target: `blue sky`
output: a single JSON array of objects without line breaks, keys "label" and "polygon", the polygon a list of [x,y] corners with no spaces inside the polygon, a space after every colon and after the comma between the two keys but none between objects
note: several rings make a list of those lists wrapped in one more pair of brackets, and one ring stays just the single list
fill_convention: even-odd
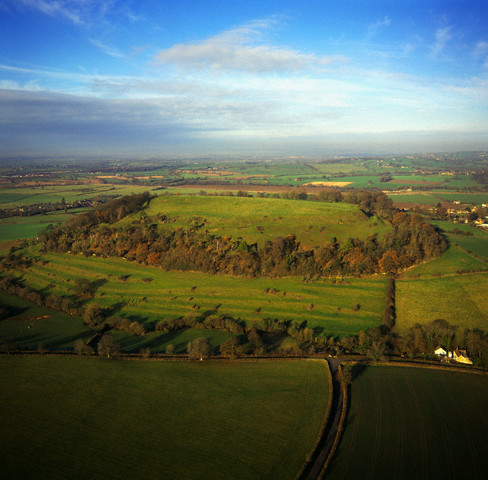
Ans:
[{"label": "blue sky", "polygon": [[277,1],[160,0],[120,1],[98,0],[0,0],[0,154],[101,154],[134,155],[236,154],[326,155],[334,153],[384,153],[488,149],[488,1],[329,0]]}]

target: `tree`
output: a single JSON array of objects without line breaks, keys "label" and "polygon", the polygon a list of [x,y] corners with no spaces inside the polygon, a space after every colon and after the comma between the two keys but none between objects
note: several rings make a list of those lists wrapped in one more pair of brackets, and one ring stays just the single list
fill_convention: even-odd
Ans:
[{"label": "tree", "polygon": [[93,352],[93,348],[86,344],[82,339],[79,339],[75,342],[74,347],[75,350],[78,355],[91,355]]},{"label": "tree", "polygon": [[199,359],[201,362],[205,358],[209,357],[211,353],[212,349],[207,339],[203,337],[194,340],[188,343],[187,350],[190,359]]},{"label": "tree", "polygon": [[83,313],[83,319],[89,327],[97,329],[101,327],[104,319],[102,312],[103,312],[102,307],[97,303],[90,303],[85,309]]},{"label": "tree", "polygon": [[151,349],[149,347],[145,347],[140,350],[140,353],[143,359],[147,359],[150,358],[151,354]]},{"label": "tree", "polygon": [[107,358],[113,357],[117,356],[120,352],[120,347],[118,343],[114,340],[112,336],[108,334],[104,334],[101,338],[98,344],[97,351],[99,356],[107,356]]},{"label": "tree", "polygon": [[242,350],[238,341],[236,337],[231,337],[220,345],[220,350],[222,355],[228,356],[232,359],[233,359],[239,355],[242,351]]},{"label": "tree", "polygon": [[77,296],[81,298],[86,299],[93,298],[96,289],[94,285],[87,279],[83,278],[75,279],[75,285],[74,289]]}]

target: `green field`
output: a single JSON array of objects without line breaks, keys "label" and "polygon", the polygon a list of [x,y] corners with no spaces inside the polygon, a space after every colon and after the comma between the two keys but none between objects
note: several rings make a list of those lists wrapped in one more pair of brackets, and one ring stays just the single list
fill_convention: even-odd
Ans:
[{"label": "green field", "polygon": [[[473,254],[477,258],[483,261],[488,259],[488,232],[469,225],[455,224],[445,221],[436,221],[432,223],[442,229],[447,236],[451,244],[457,245],[467,252]],[[472,235],[464,235],[457,233],[453,233],[454,228],[455,229],[470,233]]]},{"label": "green field", "polygon": [[437,278],[431,277],[396,281],[396,309],[397,315],[396,328],[399,332],[403,333],[417,323],[423,324],[428,323],[436,319],[443,319],[462,328],[477,328],[488,331],[488,298],[486,294],[488,287],[488,272],[483,273],[465,274],[459,275],[453,274]]},{"label": "green field", "polygon": [[395,203],[406,203],[426,205],[433,205],[439,203],[440,199],[432,194],[430,193],[419,193],[405,194],[401,194],[391,193],[393,194],[388,194],[389,198]]},{"label": "green field", "polygon": [[488,432],[488,421],[485,410],[488,393],[488,377],[479,375],[402,367],[367,367],[366,371],[352,383],[350,391],[350,408],[344,433],[338,452],[327,475],[328,480],[364,479],[379,480],[422,478],[426,479],[485,478],[488,467],[488,458],[486,451]]},{"label": "green field", "polygon": [[43,214],[28,216],[20,216],[8,217],[0,220],[0,241],[35,238],[39,232],[50,224],[58,224],[63,222],[72,217],[72,215],[88,210],[84,208],[80,208],[78,209],[72,209],[66,214],[60,211],[50,212]]},{"label": "green field", "polygon": [[[151,324],[159,320],[178,317],[194,312],[193,305],[199,305],[198,313],[214,311],[218,305],[218,314],[241,318],[249,324],[265,318],[306,321],[309,327],[321,327],[323,332],[340,336],[352,335],[380,324],[384,305],[385,280],[381,277],[358,279],[349,279],[345,282],[334,284],[332,280],[306,282],[297,277],[276,279],[217,276],[195,272],[165,271],[156,267],[149,267],[117,258],[86,257],[79,255],[43,254],[48,264],[36,263],[22,274],[26,283],[37,290],[53,292],[63,296],[72,295],[73,280],[77,278],[87,278],[100,284],[94,300],[107,307],[119,303],[118,314],[136,319]],[[127,281],[121,281],[119,277],[128,275]],[[266,289],[275,289],[275,293],[266,293]],[[356,304],[360,305],[359,311],[353,311]],[[143,282],[147,278],[153,279],[148,283]],[[312,311],[307,307],[314,305]]]},{"label": "green field", "polygon": [[323,422],[328,399],[327,367],[319,361],[208,364],[180,362],[123,361],[79,358],[20,357],[0,357],[0,403],[2,426],[0,441],[0,459],[3,477],[11,479],[102,479],[113,478],[148,479],[276,479],[294,479],[314,443]]},{"label": "green field", "polygon": [[102,195],[129,195],[133,193],[141,193],[152,189],[147,186],[99,184],[86,184],[78,185],[74,185],[37,186],[10,188],[12,187],[0,187],[0,209],[15,208],[21,206],[42,203],[51,203],[61,202],[63,197],[67,203],[95,197]]},{"label": "green field", "polygon": [[454,192],[452,193],[439,193],[438,196],[443,199],[453,202],[454,201],[459,201],[463,203],[475,205],[480,205],[488,202],[488,193],[471,194],[469,193],[458,193]]},{"label": "green field", "polygon": [[74,317],[62,312],[57,312],[43,307],[39,307],[25,300],[7,293],[0,291],[0,306],[7,309],[10,313],[8,318],[0,319],[0,338],[8,340],[11,345],[24,349],[36,349],[41,345],[45,348],[52,350],[61,349],[71,349],[77,339],[81,338],[87,340],[93,335],[93,331],[86,327],[80,317]]},{"label": "green field", "polygon": [[[396,327],[399,332],[403,333],[417,323],[424,324],[437,319],[444,319],[463,328],[478,328],[486,331],[488,327],[488,301],[484,293],[488,287],[488,234],[470,226],[438,221],[434,224],[443,230],[451,245],[443,256],[410,269],[403,274],[397,282],[396,303],[397,314]],[[472,236],[462,235],[452,233],[453,228],[472,233]],[[461,273],[481,270],[481,273]]]},{"label": "green field", "polygon": [[[341,240],[351,237],[363,238],[372,233],[383,233],[389,231],[390,227],[377,217],[368,217],[357,206],[345,203],[332,203],[297,200],[202,196],[186,196],[164,195],[152,200],[145,212],[149,217],[164,214],[172,220],[165,228],[189,227],[193,222],[199,223],[206,219],[205,228],[214,234],[230,236],[234,238],[241,237],[249,243],[262,243],[275,237],[296,234],[298,240],[308,246],[320,245],[335,237]],[[123,219],[119,224],[125,224],[140,216],[140,212]],[[262,227],[261,234],[257,227]]]}]

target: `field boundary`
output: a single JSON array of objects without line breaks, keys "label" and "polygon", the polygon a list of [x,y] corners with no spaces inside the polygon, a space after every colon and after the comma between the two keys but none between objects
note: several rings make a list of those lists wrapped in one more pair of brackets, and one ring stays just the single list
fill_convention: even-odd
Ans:
[{"label": "field boundary", "polygon": [[338,366],[338,370],[340,378],[340,385],[342,397],[342,402],[341,413],[338,426],[332,446],[326,460],[318,477],[318,480],[322,480],[325,478],[326,472],[333,458],[342,438],[342,434],[344,430],[344,426],[347,415],[347,412],[349,404],[348,389],[342,380],[342,366],[340,363]]},{"label": "field boundary", "polygon": [[321,429],[313,446],[302,467],[295,477],[295,480],[302,479],[305,473],[311,466],[312,459],[316,456],[321,442],[324,436],[327,427],[329,423],[332,407],[334,390],[333,389],[333,384],[332,373],[328,362],[324,359],[322,359],[326,365],[328,374],[329,394],[328,402]]},{"label": "field boundary", "polygon": [[[471,373],[483,375],[488,375],[488,370],[472,366],[466,366],[466,367],[451,365],[439,365],[427,363],[415,362],[405,362],[397,360],[394,360],[386,362],[369,362],[367,366],[399,366],[416,368],[420,368],[444,371],[452,371],[466,373]],[[352,362],[347,363],[354,363],[354,361],[350,361]]]}]

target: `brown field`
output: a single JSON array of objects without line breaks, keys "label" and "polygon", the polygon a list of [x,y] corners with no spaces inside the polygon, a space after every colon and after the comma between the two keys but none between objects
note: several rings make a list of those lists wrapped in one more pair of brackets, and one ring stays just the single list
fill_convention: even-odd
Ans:
[{"label": "brown field", "polygon": [[255,177],[271,177],[275,175],[258,174],[248,175],[243,175],[238,172],[236,172],[225,170],[181,170],[180,173],[188,174],[192,174],[204,176],[218,176],[216,177],[225,176],[233,176],[234,178],[247,179]]},{"label": "brown field", "polygon": [[[99,175],[94,178],[101,179],[113,179],[128,178],[132,178],[132,175],[126,174],[123,174],[119,175]],[[149,176],[134,176],[134,178],[141,179],[161,178],[165,178],[165,175],[151,175]]]},{"label": "brown field", "polygon": [[209,190],[234,191],[260,192],[275,193],[281,193],[296,190],[307,193],[317,193],[321,191],[321,187],[317,186],[307,186],[309,187],[301,186],[257,185],[247,185],[225,184],[183,184],[176,186],[171,186],[165,187],[169,190],[174,189],[178,190],[184,188],[184,189]]}]

